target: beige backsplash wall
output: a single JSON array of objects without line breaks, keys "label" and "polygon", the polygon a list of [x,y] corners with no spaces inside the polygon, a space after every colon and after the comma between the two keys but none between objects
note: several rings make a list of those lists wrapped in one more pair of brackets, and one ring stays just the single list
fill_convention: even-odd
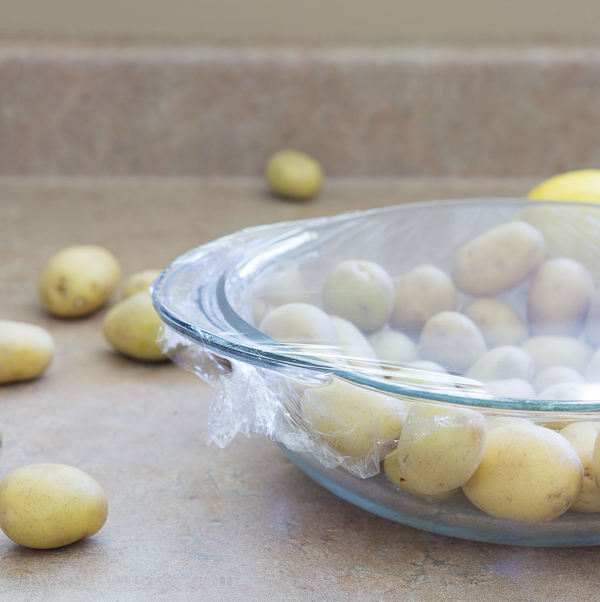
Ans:
[{"label": "beige backsplash wall", "polygon": [[185,40],[190,41],[255,43],[270,42],[367,43],[430,42],[473,43],[552,42],[585,43],[600,41],[600,2],[595,0],[52,0],[0,0],[0,38],[80,38],[107,40]]}]

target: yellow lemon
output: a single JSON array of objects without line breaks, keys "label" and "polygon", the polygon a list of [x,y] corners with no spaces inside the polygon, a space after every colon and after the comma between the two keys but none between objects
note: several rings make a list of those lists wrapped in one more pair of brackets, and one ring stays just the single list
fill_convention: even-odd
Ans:
[{"label": "yellow lemon", "polygon": [[600,169],[583,169],[559,174],[548,179],[542,182],[531,190],[527,196],[532,199],[559,200],[585,202],[600,203]]},{"label": "yellow lemon", "polygon": [[321,165],[311,156],[300,151],[292,150],[282,150],[275,153],[268,159],[266,167],[266,177],[273,191],[281,196],[299,199],[307,199],[313,196],[320,190],[323,179],[323,171]]}]

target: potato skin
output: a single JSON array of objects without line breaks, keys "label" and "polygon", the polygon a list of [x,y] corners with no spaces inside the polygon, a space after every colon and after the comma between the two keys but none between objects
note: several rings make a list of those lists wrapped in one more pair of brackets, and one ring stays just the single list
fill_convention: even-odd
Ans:
[{"label": "potato skin", "polygon": [[334,377],[330,383],[323,387],[310,387],[304,392],[302,400],[302,412],[305,422],[316,437],[325,441],[341,455],[366,460],[372,455],[377,462],[387,454],[389,444],[386,440],[398,434],[404,426],[407,410],[406,404],[403,400],[389,397],[377,392],[363,388]]},{"label": "potato skin", "polygon": [[482,333],[487,344],[491,348],[503,345],[517,345],[528,337],[528,331],[524,322],[515,310],[506,303],[498,299],[487,297],[481,297],[474,300],[464,309],[463,313],[475,323]]},{"label": "potato skin", "polygon": [[557,335],[542,335],[527,339],[519,346],[528,353],[533,359],[536,371],[538,372],[552,366],[567,366],[580,373],[583,373],[594,352],[587,345],[575,338]]},{"label": "potato skin", "polygon": [[494,296],[520,283],[540,265],[546,253],[546,242],[541,232],[531,225],[522,221],[512,221],[493,228],[469,241],[458,250],[454,258],[453,279],[457,287],[464,292],[476,296]]},{"label": "potato skin", "polygon": [[297,302],[282,305],[273,309],[264,317],[259,326],[259,330],[268,336],[282,343],[299,346],[308,345],[307,353],[316,355],[317,351],[314,346],[322,346],[322,350],[319,350],[318,356],[339,356],[339,338],[335,327],[330,316],[317,306],[307,303]]},{"label": "potato skin", "polygon": [[519,347],[511,345],[504,345],[492,349],[488,351],[472,364],[465,374],[466,377],[484,382],[512,379],[519,379],[528,381],[534,376],[534,366],[533,361],[530,355]]},{"label": "potato skin", "polygon": [[392,325],[404,332],[415,334],[419,333],[429,318],[442,311],[456,309],[457,295],[455,286],[450,277],[442,269],[430,264],[424,264],[414,268],[402,276],[395,284],[395,302],[391,320]]},{"label": "potato skin", "polygon": [[400,474],[410,486],[427,495],[436,495],[459,487],[470,478],[477,467],[484,451],[487,429],[485,418],[481,413],[468,409],[449,407],[421,402],[413,405],[410,410],[405,428],[401,432],[396,453],[396,458]]},{"label": "potato skin", "polygon": [[581,488],[583,476],[583,466],[575,450],[565,437],[547,428],[521,422],[512,422],[490,430],[482,460],[473,475],[462,487],[468,499],[483,512],[499,518],[531,522],[545,522],[560,516],[573,504]]},{"label": "potato skin", "polygon": [[536,270],[530,285],[528,297],[528,316],[532,335],[557,335],[577,337],[582,330],[590,302],[594,293],[594,282],[591,273],[581,264],[573,260],[565,258],[557,258],[545,262]]},{"label": "potato skin", "polygon": [[122,294],[123,299],[128,297],[138,292],[147,291],[156,278],[160,275],[161,270],[155,269],[147,269],[135,273],[130,276],[125,283],[125,284]]},{"label": "potato skin", "polygon": [[600,488],[597,483],[594,474],[592,466],[595,443],[600,431],[600,423],[591,421],[589,422],[577,422],[568,425],[561,430],[560,434],[567,438],[574,448],[582,462],[584,473],[581,489],[575,501],[570,508],[573,510],[584,512],[600,512]]},{"label": "potato skin", "polygon": [[7,383],[34,379],[43,373],[52,362],[55,346],[53,338],[48,331],[39,326],[21,322],[5,320],[0,320],[0,383]]},{"label": "potato skin", "polygon": [[367,332],[379,329],[387,323],[391,314],[394,303],[394,284],[387,271],[377,263],[360,260],[348,260],[335,265],[329,273],[324,286],[323,295],[323,301],[324,309],[330,314],[337,315],[352,322],[361,330]]},{"label": "potato skin", "polygon": [[420,347],[423,358],[436,362],[452,372],[463,373],[488,350],[483,336],[475,324],[466,316],[454,311],[445,311],[437,314],[428,320],[422,331],[420,341]]},{"label": "potato skin", "polygon": [[45,308],[53,315],[65,318],[75,318],[91,314],[105,304],[116,289],[121,275],[121,269],[114,255],[105,248],[93,245],[78,245],[64,248],[52,257],[42,272],[38,287],[40,299]]},{"label": "potato skin", "polygon": [[395,452],[385,458],[383,465],[384,472],[391,482],[398,487],[410,494],[425,500],[432,502],[445,502],[458,500],[464,498],[464,494],[461,488],[459,487],[437,494],[429,495],[422,493],[410,484],[400,473]]},{"label": "potato skin", "polygon": [[36,464],[20,468],[8,474],[0,483],[0,528],[14,542],[29,548],[46,549],[61,547],[91,536],[98,532],[105,523],[108,511],[108,502],[102,487],[89,475],[75,467],[58,464]]},{"label": "potato skin", "polygon": [[149,291],[141,291],[121,301],[111,308],[104,318],[102,328],[105,339],[122,354],[134,359],[151,362],[163,361],[168,359],[156,342],[159,334],[162,323],[153,306]]}]

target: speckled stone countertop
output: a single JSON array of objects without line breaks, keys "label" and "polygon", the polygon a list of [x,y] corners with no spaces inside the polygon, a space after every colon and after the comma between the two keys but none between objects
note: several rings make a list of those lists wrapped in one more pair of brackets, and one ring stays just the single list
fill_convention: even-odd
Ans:
[{"label": "speckled stone countertop", "polygon": [[278,201],[266,193],[261,182],[250,180],[54,180],[0,179],[0,317],[38,323],[54,334],[58,351],[49,372],[35,381],[0,388],[0,419],[5,433],[0,463],[0,478],[19,466],[40,462],[60,462],[80,467],[101,482],[109,498],[109,520],[93,538],[56,550],[37,551],[19,547],[0,534],[0,598],[4,601],[229,601],[437,601],[441,600],[552,601],[596,599],[599,585],[600,559],[597,548],[545,549],[475,543],[424,532],[379,518],[338,498],[305,476],[272,441],[262,436],[236,438],[226,450],[204,444],[204,427],[213,389],[173,364],[147,365],[118,356],[101,337],[100,324],[106,309],[83,320],[67,321],[52,318],[42,311],[36,296],[36,279],[50,254],[68,244],[90,242],[107,246],[119,258],[125,276],[147,267],[162,267],[186,250],[246,226],[411,201],[459,197],[523,195],[534,182],[522,179],[488,180],[433,179],[329,182],[319,199],[303,204]]}]

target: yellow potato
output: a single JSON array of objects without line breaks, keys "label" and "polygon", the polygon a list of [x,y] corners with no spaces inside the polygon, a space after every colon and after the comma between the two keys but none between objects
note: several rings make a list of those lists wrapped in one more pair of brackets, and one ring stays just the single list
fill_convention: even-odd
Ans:
[{"label": "yellow potato", "polygon": [[566,511],[572,504],[579,493],[583,477],[583,467],[575,450],[566,438],[550,429],[515,421],[489,430],[484,454],[479,466],[472,476],[462,487],[468,499],[485,513],[500,518],[520,521],[541,522],[552,520]]},{"label": "yellow potato", "polygon": [[483,336],[475,324],[466,316],[454,311],[444,311],[435,315],[427,321],[421,333],[420,346],[423,358],[437,363],[452,372],[462,373],[466,370],[488,350]]},{"label": "yellow potato", "polygon": [[111,308],[104,318],[102,326],[103,334],[108,342],[124,355],[138,360],[155,362],[168,359],[156,342],[162,325],[161,321],[153,306],[149,291],[142,291],[124,299]]},{"label": "yellow potato", "polygon": [[453,279],[457,287],[464,292],[476,296],[494,296],[518,284],[536,269],[545,257],[546,245],[543,235],[537,228],[523,221],[512,221],[491,229],[469,241],[458,250],[454,258]]},{"label": "yellow potato", "polygon": [[492,349],[488,351],[472,364],[464,375],[468,378],[484,382],[512,379],[520,379],[528,382],[534,375],[534,365],[533,360],[529,354],[517,346],[509,345],[504,345]]},{"label": "yellow potato", "polygon": [[252,302],[252,323],[258,328],[263,318],[272,310],[282,305],[299,302],[306,303],[311,303],[311,293],[304,275],[297,269],[286,268],[278,270],[256,286],[253,291]]},{"label": "yellow potato", "polygon": [[126,298],[138,292],[147,291],[156,278],[160,275],[161,270],[155,269],[147,269],[133,274],[128,278],[123,289],[122,298]]},{"label": "yellow potato", "polygon": [[349,365],[368,371],[375,373],[379,372],[381,367],[377,356],[370,343],[363,333],[353,324],[347,320],[336,316],[330,316],[338,337],[340,352]]},{"label": "yellow potato", "polygon": [[575,501],[570,508],[573,510],[584,512],[600,512],[600,487],[596,481],[592,467],[592,463],[595,443],[600,429],[600,422],[588,421],[590,422],[578,422],[570,424],[561,430],[560,434],[567,438],[577,453],[582,463],[584,472],[581,489]]},{"label": "yellow potato", "polygon": [[586,342],[596,349],[600,347],[600,289],[594,293],[591,299],[584,327],[584,335]]},{"label": "yellow potato", "polygon": [[61,317],[69,318],[85,316],[99,309],[109,298],[118,286],[121,270],[116,258],[107,250],[101,247],[92,245],[69,246],[54,255],[44,269],[39,282],[39,293],[42,304],[52,314]]},{"label": "yellow potato", "polygon": [[557,335],[577,337],[583,328],[586,316],[595,288],[593,278],[589,270],[579,263],[571,259],[565,258],[557,258],[542,263],[533,276],[529,289],[527,302],[529,323],[532,334],[537,335]]},{"label": "yellow potato", "polygon": [[481,297],[474,300],[464,309],[463,313],[473,321],[479,328],[487,344],[491,348],[503,345],[517,345],[528,337],[527,327],[522,319],[516,311],[506,303],[496,298]]},{"label": "yellow potato", "polygon": [[342,317],[350,321],[363,331],[372,331],[380,328],[386,324],[392,311],[394,303],[394,287],[392,279],[383,267],[374,262],[358,260],[346,260],[334,266],[327,276],[323,292],[323,300],[324,308],[328,313]]},{"label": "yellow potato", "polygon": [[105,523],[108,510],[107,498],[102,488],[94,479],[84,472],[74,467],[60,464],[36,464],[20,468],[8,474],[0,483],[0,527],[7,537],[16,543],[30,548],[45,549],[61,547],[91,536],[98,532]]},{"label": "yellow potato", "polygon": [[391,330],[381,330],[369,336],[368,339],[374,351],[385,367],[390,368],[398,367],[416,361],[420,361],[420,355],[416,344],[407,336],[399,331]]},{"label": "yellow potato", "polygon": [[282,150],[275,153],[268,159],[266,167],[266,177],[273,191],[282,196],[297,199],[307,199],[313,196],[320,190],[323,180],[323,171],[321,165],[311,156],[300,151],[292,150]]},{"label": "yellow potato", "polygon": [[416,267],[405,274],[395,283],[395,303],[391,318],[391,324],[401,331],[418,334],[428,319],[437,313],[447,310],[455,310],[457,301],[457,294],[454,284],[448,275],[441,269],[431,264],[426,264]]},{"label": "yellow potato", "polygon": [[430,495],[425,494],[419,491],[408,483],[408,482],[400,473],[395,453],[386,457],[383,464],[383,468],[386,475],[393,484],[407,492],[415,496],[432,502],[451,501],[457,500],[463,498],[464,494],[460,487],[436,494]]},{"label": "yellow potato", "polygon": [[532,357],[537,372],[552,366],[567,366],[582,374],[593,354],[592,349],[580,341],[572,337],[556,335],[543,335],[527,339],[519,346]]},{"label": "yellow potato", "polygon": [[49,366],[53,358],[55,345],[53,338],[48,331],[39,326],[21,322],[5,320],[0,320],[0,383],[5,383],[28,380],[35,378],[44,372]]},{"label": "yellow potato", "polygon": [[406,417],[406,405],[403,400],[386,396],[380,393],[360,387],[334,377],[326,386],[308,388],[304,393],[302,400],[302,412],[306,423],[315,435],[326,442],[342,455],[365,460],[372,456],[377,462],[384,457],[403,427]]},{"label": "yellow potato", "polygon": [[330,316],[318,307],[307,303],[298,302],[282,305],[272,310],[264,317],[259,326],[259,330],[268,336],[282,343],[292,345],[308,354],[332,360],[340,357],[339,340],[335,327]]},{"label": "yellow potato", "polygon": [[426,403],[415,403],[410,409],[405,426],[400,435],[396,453],[396,458],[401,476],[415,489],[426,495],[437,495],[459,487],[469,479],[476,469],[484,452],[487,431],[485,418],[481,413],[470,410]]},{"label": "yellow potato", "polygon": [[584,379],[582,375],[571,367],[556,365],[545,368],[538,373],[532,383],[537,394],[538,394],[552,386],[562,383],[583,383]]}]

